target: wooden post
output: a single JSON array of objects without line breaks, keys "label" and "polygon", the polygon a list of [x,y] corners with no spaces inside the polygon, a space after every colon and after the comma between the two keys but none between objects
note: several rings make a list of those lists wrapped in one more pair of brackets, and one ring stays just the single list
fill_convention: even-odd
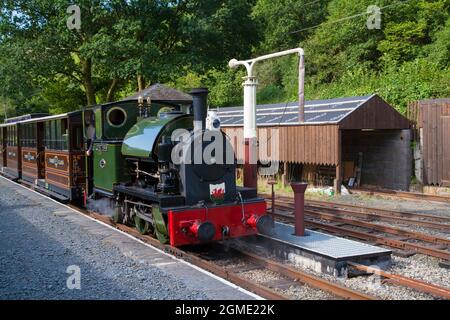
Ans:
[{"label": "wooden post", "polygon": [[282,181],[282,185],[284,186],[288,185],[288,163],[285,161],[283,164],[283,170]]},{"label": "wooden post", "polygon": [[336,167],[336,178],[334,181],[334,191],[336,195],[337,195],[341,194],[342,180],[342,172],[343,168],[342,163],[342,132],[339,128],[338,130],[337,141],[337,157],[338,161]]}]

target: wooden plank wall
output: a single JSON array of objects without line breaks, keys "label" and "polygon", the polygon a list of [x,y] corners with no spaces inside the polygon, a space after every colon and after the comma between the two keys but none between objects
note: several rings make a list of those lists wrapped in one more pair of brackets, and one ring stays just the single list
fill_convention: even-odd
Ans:
[{"label": "wooden plank wall", "polygon": [[411,124],[409,120],[397,111],[380,97],[376,95],[369,100],[340,121],[340,128],[344,130],[367,129],[385,130],[392,129],[409,129]]},{"label": "wooden plank wall", "polygon": [[0,128],[0,167],[4,167],[6,163],[6,146],[4,138],[6,136],[3,134],[4,128]]},{"label": "wooden plank wall", "polygon": [[447,181],[450,180],[449,174],[450,168],[450,161],[448,161],[448,155],[450,152],[450,131],[448,123],[450,115],[450,99],[441,99],[437,100],[430,100],[420,101],[415,104],[412,104],[410,108],[415,108],[419,111],[411,112],[417,121],[417,128],[423,130],[423,145],[424,177],[424,184],[440,185],[447,184]]},{"label": "wooden plank wall", "polygon": [[442,121],[442,125],[443,143],[444,143],[443,150],[443,157],[442,180],[442,184],[445,186],[450,187],[450,108],[448,108],[448,115],[445,115],[441,117]]},{"label": "wooden plank wall", "polygon": [[[339,162],[339,125],[303,125],[301,126],[283,126],[276,128],[271,128],[259,127],[258,130],[259,143],[260,149],[264,143],[268,146],[269,154],[273,154],[271,148],[273,147],[278,148],[279,160],[281,162],[323,165],[337,165]],[[231,138],[231,142],[235,151],[239,149],[237,145],[243,136],[243,127],[224,127],[223,131]],[[238,160],[243,158],[237,154]],[[278,129],[278,133],[273,132]]]}]

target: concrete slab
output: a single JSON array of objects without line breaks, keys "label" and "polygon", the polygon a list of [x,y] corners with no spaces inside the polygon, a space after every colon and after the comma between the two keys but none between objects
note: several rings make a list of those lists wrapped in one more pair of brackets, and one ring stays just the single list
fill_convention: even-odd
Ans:
[{"label": "concrete slab", "polygon": [[305,230],[305,237],[298,237],[294,235],[294,228],[290,225],[280,223],[276,223],[274,233],[271,238],[294,245],[307,251],[313,252],[334,259],[342,261],[356,257],[380,255],[387,255],[391,254],[391,251],[386,249],[339,237],[310,230]]},{"label": "concrete slab", "polygon": [[247,241],[263,246],[279,257],[288,260],[298,266],[308,268],[312,270],[337,276],[346,276],[347,270],[347,261],[357,262],[368,265],[375,265],[381,268],[385,268],[390,265],[390,258],[393,251],[371,245],[334,236],[311,230],[305,229],[305,237],[298,237],[294,235],[294,226],[276,222],[273,235],[261,235],[257,238],[248,238]]}]

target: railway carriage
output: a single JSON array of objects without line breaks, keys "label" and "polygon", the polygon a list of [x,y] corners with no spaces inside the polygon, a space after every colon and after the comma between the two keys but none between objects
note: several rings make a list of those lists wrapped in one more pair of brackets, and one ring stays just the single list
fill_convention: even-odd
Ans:
[{"label": "railway carriage", "polygon": [[47,115],[45,114],[31,114],[7,119],[5,123],[0,125],[0,130],[2,130],[2,143],[3,147],[2,166],[1,170],[4,175],[13,180],[18,180],[22,177],[21,138],[21,122],[31,119],[37,118]]},{"label": "railway carriage", "polygon": [[0,125],[0,171],[6,164],[6,141],[4,138],[6,135],[6,129]]},{"label": "railway carriage", "polygon": [[18,180],[21,176],[20,150],[19,131],[19,124],[12,122],[4,125],[5,132],[5,156],[5,163],[2,169],[3,174],[5,174],[9,178],[13,180]]},{"label": "railway carriage", "polygon": [[42,118],[38,120],[43,126],[43,136],[42,145],[43,145],[44,179],[37,180],[37,186],[47,193],[63,201],[82,201],[85,189],[85,158],[83,142],[83,135],[82,112],[78,111],[75,112]]},{"label": "railway carriage", "polygon": [[39,180],[45,178],[44,154],[43,137],[43,123],[37,119],[31,119],[21,122],[20,127],[20,138],[21,150],[20,154],[22,165],[22,175],[21,177],[22,181],[28,184],[34,184]]}]

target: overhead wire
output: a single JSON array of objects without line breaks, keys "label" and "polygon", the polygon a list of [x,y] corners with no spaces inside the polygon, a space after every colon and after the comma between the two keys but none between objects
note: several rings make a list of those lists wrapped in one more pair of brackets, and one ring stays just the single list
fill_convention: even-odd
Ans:
[{"label": "overhead wire", "polygon": [[[367,12],[364,12],[349,16],[341,18],[336,20],[330,21],[326,21],[320,24],[313,26],[294,31],[290,32],[289,33],[289,34],[293,34],[317,28],[321,26],[331,24],[338,23],[344,21],[353,19],[362,16],[367,15],[372,13],[370,12],[365,11]],[[394,3],[381,7],[380,6],[380,10],[383,10],[394,6],[406,4],[412,0],[404,0],[406,1],[402,1]]]}]

